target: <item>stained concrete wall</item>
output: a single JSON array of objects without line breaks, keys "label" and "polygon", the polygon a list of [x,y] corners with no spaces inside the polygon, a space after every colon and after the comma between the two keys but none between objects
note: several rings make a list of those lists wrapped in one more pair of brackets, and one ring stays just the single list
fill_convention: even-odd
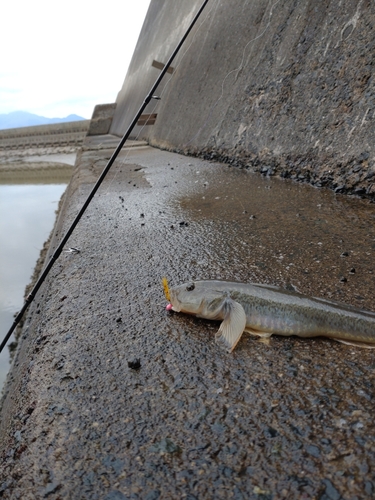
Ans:
[{"label": "stained concrete wall", "polygon": [[87,133],[88,136],[103,135],[108,134],[111,126],[113,117],[116,107],[116,103],[111,103],[107,104],[100,104],[95,106],[92,117],[90,123],[89,129]]},{"label": "stained concrete wall", "polygon": [[[152,86],[160,74],[160,70],[153,65],[154,60],[160,63],[165,63],[169,58],[172,52],[179,41],[183,33],[188,27],[201,1],[197,0],[182,2],[152,0],[150,6],[122,88],[119,93],[116,101],[117,105],[110,132],[120,136],[124,134]],[[140,131],[142,136],[148,138],[151,125],[144,127],[138,127],[134,129],[133,137],[137,137]],[[148,114],[154,112],[156,101],[152,100],[143,113]],[[171,75],[169,73],[160,86],[157,93],[161,93]],[[172,66],[174,67],[179,59],[176,59]],[[161,106],[157,106],[158,113]]]},{"label": "stained concrete wall", "polygon": [[[203,15],[204,22],[189,38],[174,65],[176,69],[164,91],[160,89],[163,99],[149,103],[145,113],[157,113],[156,123],[134,131],[157,146],[222,160],[270,175],[277,174],[344,192],[375,196],[374,113],[374,79],[373,58],[375,47],[375,5],[368,0],[345,0],[341,1],[291,0],[269,2],[265,0],[238,0],[231,2],[210,0]],[[110,132],[121,136],[159,73],[152,65],[152,59],[165,62],[202,1],[178,2],[171,0],[152,0],[129,70],[117,99],[117,109]]]}]

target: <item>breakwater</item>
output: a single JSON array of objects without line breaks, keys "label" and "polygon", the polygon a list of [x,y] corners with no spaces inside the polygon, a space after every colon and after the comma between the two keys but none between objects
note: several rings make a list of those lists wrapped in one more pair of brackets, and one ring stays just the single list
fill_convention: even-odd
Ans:
[{"label": "breakwater", "polygon": [[90,120],[77,121],[64,123],[15,128],[10,129],[0,130],[0,153],[6,154],[10,152],[19,151],[30,149],[50,148],[67,146],[76,148],[80,147],[89,129]]}]

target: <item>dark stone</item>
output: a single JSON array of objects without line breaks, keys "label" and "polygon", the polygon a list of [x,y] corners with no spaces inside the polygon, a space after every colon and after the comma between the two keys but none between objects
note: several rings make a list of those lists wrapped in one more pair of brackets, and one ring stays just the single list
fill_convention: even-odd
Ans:
[{"label": "dark stone", "polygon": [[325,493],[326,497],[330,500],[340,500],[341,496],[337,489],[334,487],[330,480],[326,479],[325,479],[321,481],[325,486]]},{"label": "dark stone", "polygon": [[265,435],[270,437],[273,438],[277,436],[279,434],[277,430],[271,427],[269,427],[265,429]]},{"label": "dark stone", "polygon": [[117,490],[112,490],[114,491],[110,491],[103,499],[104,500],[128,500],[129,497],[126,496],[121,492]]},{"label": "dark stone", "polygon": [[179,453],[181,452],[181,448],[170,439],[168,438],[164,438],[158,443],[150,447],[150,451],[153,452],[159,452],[166,453],[170,454]]},{"label": "dark stone", "polygon": [[160,497],[160,493],[161,494],[159,490],[152,490],[146,495],[145,500],[156,500]]},{"label": "dark stone", "polygon": [[135,358],[134,360],[128,361],[128,367],[134,370],[139,370],[141,367],[141,363],[139,358]]},{"label": "dark stone", "polygon": [[305,448],[306,452],[310,455],[317,458],[320,457],[321,454],[319,449],[317,446],[311,445],[307,445]]},{"label": "dark stone", "polygon": [[48,483],[44,491],[43,497],[47,497],[51,494],[55,493],[61,486],[59,483],[54,483]]}]

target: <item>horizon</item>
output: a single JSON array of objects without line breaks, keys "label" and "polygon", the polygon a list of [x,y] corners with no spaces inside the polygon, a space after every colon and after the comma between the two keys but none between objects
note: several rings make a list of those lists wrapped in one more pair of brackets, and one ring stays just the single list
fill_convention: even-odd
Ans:
[{"label": "horizon", "polygon": [[48,117],[21,110],[17,110],[8,113],[0,114],[0,132],[4,131],[8,129],[12,129],[37,126],[42,125],[49,125],[61,123],[84,121],[87,119],[74,113],[61,117],[56,116],[52,117]]}]

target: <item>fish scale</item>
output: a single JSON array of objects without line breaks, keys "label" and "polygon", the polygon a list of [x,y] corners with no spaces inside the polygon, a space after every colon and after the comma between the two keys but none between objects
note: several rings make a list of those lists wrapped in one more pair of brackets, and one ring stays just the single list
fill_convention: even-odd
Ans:
[{"label": "fish scale", "polygon": [[375,313],[358,309],[335,302],[317,298],[311,298],[298,293],[284,290],[268,285],[208,280],[187,283],[170,288],[170,297],[173,311],[195,315],[207,319],[223,320],[216,335],[217,342],[229,351],[233,350],[240,339],[244,330],[252,334],[265,337],[275,334],[286,336],[295,335],[302,337],[311,337],[322,336],[361,347],[375,348]]}]

